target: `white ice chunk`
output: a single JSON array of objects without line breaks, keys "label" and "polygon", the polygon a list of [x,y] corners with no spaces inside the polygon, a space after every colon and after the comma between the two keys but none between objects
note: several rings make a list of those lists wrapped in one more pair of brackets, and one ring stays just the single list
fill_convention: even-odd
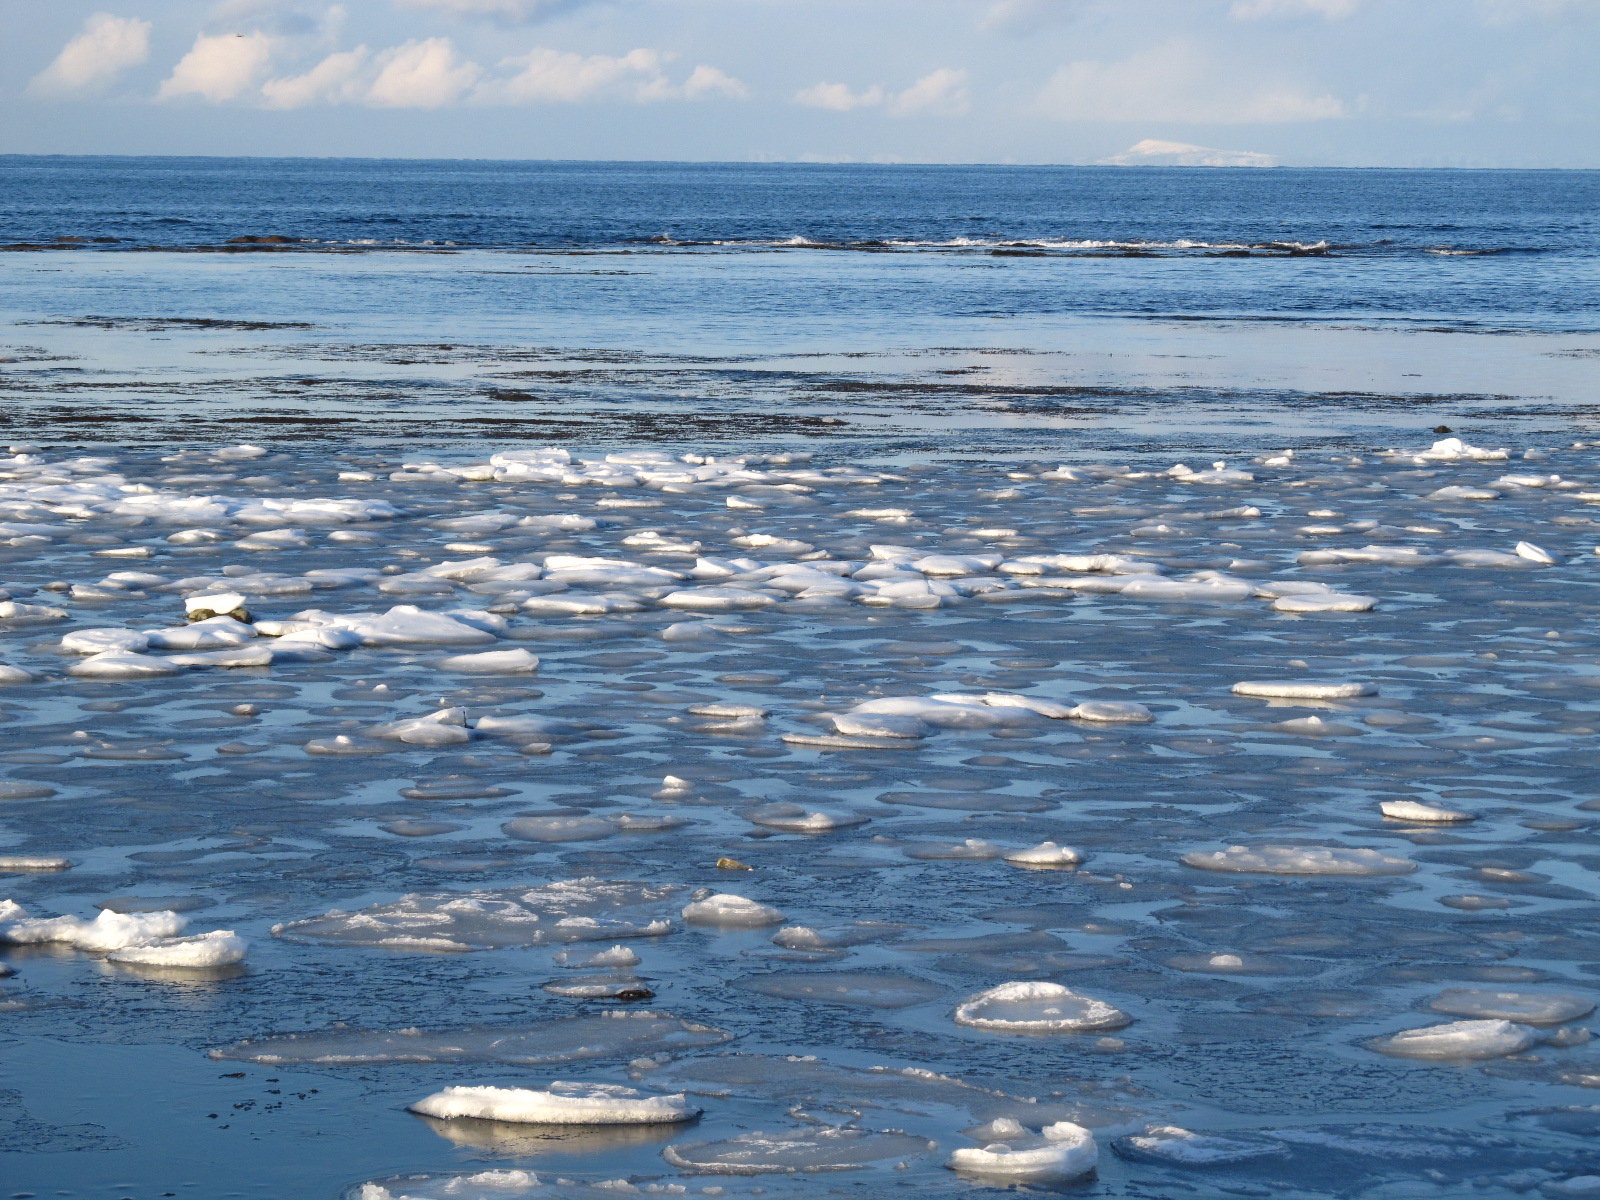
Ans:
[{"label": "white ice chunk", "polygon": [[1443,823],[1454,823],[1469,822],[1476,819],[1472,814],[1411,800],[1391,800],[1380,802],[1380,810],[1383,816],[1393,819],[1416,822]]},{"label": "white ice chunk", "polygon": [[243,961],[247,952],[247,941],[230,930],[219,930],[188,937],[158,938],[113,951],[109,956],[111,961],[133,965],[203,969],[234,965]]},{"label": "white ice chunk", "polygon": [[246,608],[246,598],[237,592],[208,592],[186,597],[184,601],[186,613],[209,612],[216,615],[221,615]]},{"label": "white ice chunk", "polygon": [[0,929],[0,940],[18,944],[63,943],[84,951],[107,952],[181,934],[187,923],[185,918],[174,912],[124,913],[102,910],[92,921],[70,916],[18,920]]},{"label": "white ice chunk", "polygon": [[529,673],[538,669],[540,659],[524,647],[499,651],[489,651],[449,656],[440,660],[438,665],[446,670],[468,673],[499,674]]},{"label": "white ice chunk", "polygon": [[1464,1020],[1404,1031],[1368,1042],[1370,1048],[1389,1055],[1429,1060],[1480,1060],[1520,1053],[1543,1040],[1543,1035],[1536,1029],[1506,1020]]},{"label": "white ice chunk", "polygon": [[1075,706],[1067,713],[1072,719],[1095,723],[1149,723],[1155,719],[1147,707],[1136,702],[1116,701],[1084,701]]},{"label": "white ice chunk", "polygon": [[1429,449],[1415,453],[1412,457],[1419,462],[1468,460],[1473,461],[1502,460],[1509,458],[1509,452],[1505,448],[1491,450],[1473,446],[1457,437],[1449,437],[1435,441]]},{"label": "white ice chunk", "polygon": [[690,923],[725,928],[753,928],[781,924],[785,916],[777,909],[734,894],[723,893],[705,896],[690,903],[682,911],[683,918]]},{"label": "white ice chunk", "polygon": [[1055,983],[1039,981],[1017,981],[1003,984],[972,996],[956,1008],[954,1018],[958,1024],[998,1032],[1023,1033],[1062,1033],[1118,1029],[1131,1023],[1132,1017],[1108,1003]]},{"label": "white ice chunk", "polygon": [[1325,682],[1306,680],[1279,680],[1275,681],[1243,681],[1235,683],[1231,689],[1236,695],[1260,698],[1307,699],[1342,699],[1376,694],[1377,689],[1371,685],[1357,682]]},{"label": "white ice chunk", "polygon": [[1182,855],[1181,861],[1191,867],[1208,870],[1230,872],[1302,875],[1384,876],[1406,874],[1416,870],[1416,864],[1406,859],[1386,855],[1374,849],[1273,845],[1235,845],[1220,851],[1208,852],[1195,851]]},{"label": "white ice chunk", "polygon": [[133,630],[114,628],[94,628],[73,631],[63,636],[59,644],[63,650],[82,655],[97,655],[108,651],[139,652],[149,648],[149,634]]},{"label": "white ice chunk", "polygon": [[466,1118],[506,1122],[555,1125],[629,1125],[682,1123],[696,1118],[702,1110],[689,1102],[683,1094],[650,1096],[624,1086],[557,1081],[544,1090],[482,1086],[450,1086],[408,1106],[412,1112],[443,1119]]},{"label": "white ice chunk", "polygon": [[1272,607],[1275,611],[1288,613],[1345,612],[1366,612],[1376,608],[1377,599],[1367,595],[1330,593],[1308,593],[1282,596],[1273,601]]},{"label": "white ice chunk", "polygon": [[1078,850],[1052,841],[1045,841],[1033,847],[1011,851],[1003,855],[1005,861],[1021,866],[1040,868],[1057,868],[1073,866],[1081,862],[1083,856]]},{"label": "white ice chunk", "polygon": [[948,1165],[957,1171],[1000,1179],[1046,1183],[1067,1181],[1088,1175],[1095,1170],[1098,1160],[1097,1144],[1090,1131],[1074,1123],[1063,1121],[1045,1127],[1037,1144],[1016,1146],[1010,1143],[996,1143],[980,1148],[961,1148],[952,1152]]},{"label": "white ice chunk", "polygon": [[121,680],[153,678],[178,674],[181,668],[165,659],[121,651],[108,651],[91,655],[67,667],[67,673],[76,677],[105,680]]}]

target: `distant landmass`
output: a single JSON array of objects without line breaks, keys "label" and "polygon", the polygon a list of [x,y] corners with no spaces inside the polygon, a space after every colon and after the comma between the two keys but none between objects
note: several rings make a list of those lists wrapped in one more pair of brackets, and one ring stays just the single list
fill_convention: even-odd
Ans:
[{"label": "distant landmass", "polygon": [[1099,165],[1142,166],[1253,167],[1274,167],[1279,165],[1278,160],[1271,155],[1250,151],[1227,150],[1158,139],[1143,139],[1120,154],[1099,160]]}]

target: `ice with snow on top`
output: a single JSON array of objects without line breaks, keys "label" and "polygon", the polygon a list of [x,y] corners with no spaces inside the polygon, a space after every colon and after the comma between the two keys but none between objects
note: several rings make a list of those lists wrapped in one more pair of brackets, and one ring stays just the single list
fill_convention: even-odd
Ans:
[{"label": "ice with snow on top", "polygon": [[1483,1060],[1521,1053],[1542,1041],[1545,1037],[1536,1028],[1502,1019],[1465,1020],[1406,1030],[1367,1042],[1370,1048],[1386,1055],[1429,1060]]},{"label": "ice with snow on top", "polygon": [[1307,680],[1283,680],[1265,681],[1239,681],[1232,685],[1232,692],[1237,695],[1258,698],[1304,699],[1341,699],[1375,695],[1378,691],[1373,685],[1356,682],[1326,682]]},{"label": "ice with snow on top", "polygon": [[[952,729],[989,729],[1031,724],[1038,717],[1064,719],[1073,715],[1074,707],[1039,698],[1005,693],[966,694],[944,693],[925,698],[905,697],[888,697],[866,701],[855,706],[847,716],[858,719],[862,715],[912,718],[927,725]],[[905,732],[886,736],[916,736],[915,726],[904,726]],[[864,731],[872,726],[869,722],[858,727]]]},{"label": "ice with snow on top", "polygon": [[1421,463],[1434,462],[1503,460],[1509,458],[1509,451],[1503,448],[1491,450],[1470,445],[1458,437],[1447,437],[1435,441],[1428,449],[1411,455],[1414,461]]},{"label": "ice with snow on top", "polygon": [[642,961],[639,955],[629,947],[618,944],[605,950],[591,953],[581,953],[571,948],[558,951],[553,957],[557,965],[572,968],[630,968],[638,965]]},{"label": "ice with snow on top", "polygon": [[187,924],[186,918],[174,912],[124,913],[102,910],[91,920],[70,916],[16,920],[0,928],[0,941],[16,944],[61,943],[83,951],[106,953],[160,939],[173,938],[182,933]]},{"label": "ice with snow on top", "polygon": [[785,918],[780,910],[735,894],[721,893],[706,895],[694,900],[682,909],[682,916],[685,921],[695,924],[734,929],[755,928],[780,924]]},{"label": "ice with snow on top", "polygon": [[248,949],[247,941],[230,930],[215,930],[207,933],[185,937],[156,938],[112,951],[109,956],[111,961],[125,964],[156,967],[204,969],[235,965],[245,960]]},{"label": "ice with snow on top", "polygon": [[493,642],[507,625],[503,618],[478,610],[424,611],[413,605],[397,605],[383,613],[332,614],[314,610],[294,614],[296,618],[319,626],[348,629],[360,636],[362,643],[371,646],[442,645],[466,645]]},{"label": "ice with snow on top", "polygon": [[408,1106],[411,1112],[442,1119],[468,1118],[504,1122],[556,1125],[631,1125],[684,1123],[700,1115],[701,1109],[690,1104],[683,1094],[648,1096],[634,1089],[617,1085],[556,1081],[545,1090],[483,1086],[450,1086]]},{"label": "ice with snow on top", "polygon": [[1391,819],[1415,822],[1440,823],[1462,823],[1474,821],[1476,817],[1472,814],[1412,800],[1402,800],[1381,801],[1379,808],[1383,816]]},{"label": "ice with snow on top", "polygon": [[1286,613],[1350,612],[1365,612],[1373,610],[1377,604],[1377,598],[1369,596],[1328,592],[1324,593],[1309,593],[1281,596],[1274,600],[1272,606],[1275,611]]},{"label": "ice with snow on top", "polygon": [[192,614],[207,612],[216,615],[228,614],[246,608],[246,598],[237,592],[210,592],[184,597],[185,613]]},{"label": "ice with snow on top", "polygon": [[1040,981],[1015,981],[1002,984],[970,997],[955,1009],[954,1018],[958,1024],[989,1031],[1015,1033],[1068,1033],[1119,1029],[1131,1023],[1133,1018],[1106,1002],[1055,983]]},{"label": "ice with snow on top", "polygon": [[1142,704],[1128,701],[1084,701],[1072,707],[1068,714],[1071,719],[1091,723],[1114,724],[1139,724],[1152,722],[1154,718],[1149,709]]},{"label": "ice with snow on top", "polygon": [[1375,849],[1257,844],[1253,846],[1235,845],[1220,851],[1192,851],[1181,856],[1181,862],[1191,867],[1219,872],[1343,876],[1390,876],[1412,873],[1417,865],[1409,860],[1387,855]]},{"label": "ice with snow on top", "polygon": [[516,648],[507,650],[478,652],[445,657],[437,663],[442,669],[464,673],[501,674],[531,673],[537,670],[540,659],[525,648]]},{"label": "ice with snow on top", "polygon": [[858,826],[866,823],[869,818],[852,810],[812,810],[794,803],[778,802],[749,810],[743,814],[751,823],[782,832],[817,834]]},{"label": "ice with snow on top", "polygon": [[272,933],[288,940],[343,945],[454,952],[507,947],[662,936],[672,931],[667,905],[682,889],[670,885],[590,878],[555,881],[538,887],[439,893],[415,893],[354,912],[334,909],[320,916],[274,926]]},{"label": "ice with snow on top", "polygon": [[119,650],[110,650],[90,655],[69,666],[66,673],[76,677],[106,681],[156,678],[178,674],[182,668],[163,658]]},{"label": "ice with snow on top", "polygon": [[1038,868],[1056,868],[1074,866],[1082,862],[1083,856],[1078,850],[1050,841],[1046,841],[1029,848],[1010,851],[1003,855],[1004,860],[1015,865]]},{"label": "ice with snow on top", "polygon": [[1063,1121],[1046,1126],[1037,1139],[1028,1139],[1020,1144],[994,1143],[981,1148],[959,1148],[952,1152],[948,1165],[955,1171],[994,1178],[1045,1183],[1062,1182],[1087,1176],[1095,1170],[1098,1162],[1098,1149],[1091,1131],[1071,1122]]},{"label": "ice with snow on top", "polygon": [[63,871],[68,869],[73,865],[72,860],[65,857],[49,855],[0,855],[0,873],[30,873]]}]

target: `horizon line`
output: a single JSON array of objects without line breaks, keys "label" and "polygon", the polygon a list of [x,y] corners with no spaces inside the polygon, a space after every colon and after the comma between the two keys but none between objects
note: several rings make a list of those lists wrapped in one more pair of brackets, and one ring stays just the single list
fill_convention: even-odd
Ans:
[{"label": "horizon line", "polygon": [[481,156],[425,157],[333,154],[325,155],[221,154],[206,153],[137,154],[0,151],[0,160],[13,159],[180,160],[334,162],[457,163],[640,166],[795,167],[921,168],[930,167],[963,168],[1060,169],[1220,171],[1368,171],[1597,172],[1600,166],[1472,166],[1450,165],[1310,164],[1237,165],[1080,162],[954,161],[924,160],[885,161],[869,159],[649,159],[627,158],[497,158]]}]

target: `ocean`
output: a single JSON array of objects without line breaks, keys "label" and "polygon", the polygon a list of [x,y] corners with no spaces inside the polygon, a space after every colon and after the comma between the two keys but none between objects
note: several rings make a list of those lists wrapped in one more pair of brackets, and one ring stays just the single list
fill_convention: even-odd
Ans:
[{"label": "ocean", "polygon": [[432,162],[0,157],[0,162],[0,1190],[18,1196],[336,1200],[963,1198],[1017,1191],[1118,1198],[1232,1195],[1340,1200],[1591,1195],[1596,1131],[1595,736],[1599,732],[1598,173]]},{"label": "ocean", "polygon": [[1600,173],[516,163],[0,158],[0,245],[11,244],[0,311],[11,328],[3,427],[17,438],[67,435],[90,440],[183,436],[363,437],[395,444],[550,435],[594,444],[675,438],[778,444],[790,438],[916,453],[947,445],[1026,453],[1041,434],[1054,452],[1163,449],[1178,427],[1193,448],[1344,442],[1444,423],[1553,429],[1588,401],[1600,266]]}]

